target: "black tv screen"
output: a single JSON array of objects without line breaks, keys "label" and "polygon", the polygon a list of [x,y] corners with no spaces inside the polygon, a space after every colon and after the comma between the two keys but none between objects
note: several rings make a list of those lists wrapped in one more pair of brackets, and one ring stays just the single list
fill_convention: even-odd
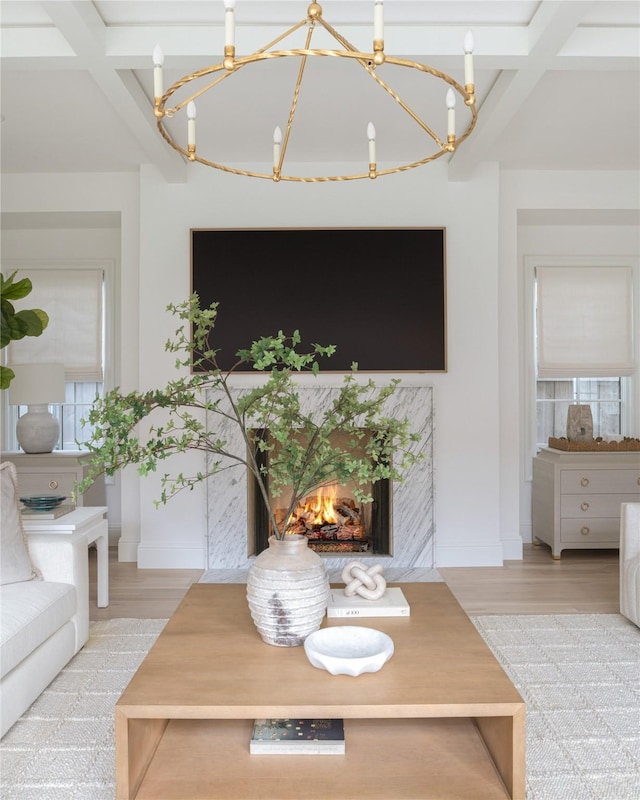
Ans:
[{"label": "black tv screen", "polygon": [[213,340],[221,369],[228,369],[235,361],[236,352],[262,337],[299,330],[303,344],[337,345],[334,356],[320,360],[322,371],[347,372],[356,361],[360,372],[446,371],[445,234],[444,228],[274,228],[268,229],[195,229],[191,231],[192,291],[198,294],[202,307],[219,302]]}]

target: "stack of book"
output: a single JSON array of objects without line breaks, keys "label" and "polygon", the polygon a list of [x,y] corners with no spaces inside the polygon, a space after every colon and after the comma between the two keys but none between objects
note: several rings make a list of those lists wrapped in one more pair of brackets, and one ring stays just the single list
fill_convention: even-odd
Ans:
[{"label": "stack of book", "polygon": [[250,754],[310,755],[345,754],[344,723],[343,719],[256,719],[250,743]]},{"label": "stack of book", "polygon": [[331,618],[350,617],[377,617],[410,616],[410,607],[400,587],[387,587],[383,596],[375,600],[367,600],[360,596],[346,596],[343,589],[331,589],[327,609],[327,617]]},{"label": "stack of book", "polygon": [[60,505],[52,509],[40,510],[32,509],[25,507],[21,509],[22,518],[32,520],[40,519],[41,520],[54,520],[69,513],[75,509],[75,505]]}]

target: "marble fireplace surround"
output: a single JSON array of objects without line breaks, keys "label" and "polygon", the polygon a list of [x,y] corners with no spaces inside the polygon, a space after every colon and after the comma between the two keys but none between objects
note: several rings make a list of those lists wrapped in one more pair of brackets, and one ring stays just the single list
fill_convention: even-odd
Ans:
[{"label": "marble fireplace surround", "polygon": [[[433,386],[404,386],[400,384],[392,396],[387,399],[384,409],[385,415],[401,417],[408,416],[412,422],[412,430],[420,436],[420,446],[427,458],[409,469],[403,480],[392,484],[392,556],[354,554],[347,556],[323,554],[331,580],[339,581],[342,568],[355,559],[383,565],[385,578],[390,581],[411,581],[440,580],[434,566],[435,554],[434,545]],[[234,467],[219,472],[207,481],[207,537],[206,546],[207,566],[201,582],[243,582],[254,557],[248,555],[247,473],[244,468]],[[339,387],[315,383],[311,386],[300,386],[298,390],[303,409],[308,413],[324,410],[339,392]],[[221,432],[235,452],[240,452],[244,445],[234,425]]]}]

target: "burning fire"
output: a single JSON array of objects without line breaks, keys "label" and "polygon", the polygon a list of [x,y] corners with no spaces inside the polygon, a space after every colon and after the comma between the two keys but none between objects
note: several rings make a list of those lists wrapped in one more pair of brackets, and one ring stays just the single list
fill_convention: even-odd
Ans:
[{"label": "burning fire", "polygon": [[[358,505],[352,497],[337,495],[341,488],[335,483],[319,489],[315,495],[306,497],[294,510],[285,533],[306,535],[311,541],[340,542],[358,541],[358,551],[366,547],[367,538]],[[275,512],[276,520],[280,525],[286,512],[285,508],[277,508]]]},{"label": "burning fire", "polygon": [[337,486],[334,484],[326,487],[320,487],[316,496],[305,498],[302,514],[307,522],[312,525],[337,524],[339,520],[336,510],[335,503],[337,491]]}]

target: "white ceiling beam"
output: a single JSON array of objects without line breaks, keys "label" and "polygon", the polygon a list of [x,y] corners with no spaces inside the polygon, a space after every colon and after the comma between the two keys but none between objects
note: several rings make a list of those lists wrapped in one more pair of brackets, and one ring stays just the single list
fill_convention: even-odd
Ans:
[{"label": "white ceiling beam", "polygon": [[[222,58],[223,27],[214,25],[180,26],[176,27],[157,25],[102,27],[104,39],[99,50],[85,48],[77,22],[70,24],[68,9],[59,15],[61,31],[51,27],[13,27],[0,30],[2,68],[28,69],[31,59],[35,68],[48,68],[48,58],[52,69],[68,69],[75,60],[80,66],[85,58],[95,57],[97,52],[120,68],[140,69],[150,66],[152,50],[157,43],[174,63],[192,63],[190,59],[200,59],[211,65]],[[618,68],[636,69],[640,50],[639,28],[591,27],[571,30],[558,48],[551,47],[551,36],[557,38],[557,31],[548,31],[543,40],[538,29],[533,40],[528,28],[517,26],[485,26],[473,32],[476,42],[476,62],[479,67],[518,69],[533,57],[544,60],[547,68],[570,69],[592,58],[592,69],[609,68],[603,61],[616,63]],[[385,28],[385,50],[389,55],[412,58],[428,63],[431,58],[459,67],[462,55],[462,41],[469,26],[442,26],[413,25]],[[261,26],[246,30],[245,42],[237,42],[238,54],[248,54],[262,47],[283,31],[280,26]],[[370,44],[361,28],[357,40],[351,42],[366,51]],[[558,3],[566,11],[565,6],[579,8],[585,3]],[[87,17],[85,6],[94,8],[91,3],[81,2],[82,17]],[[66,3],[52,2],[52,6],[68,6]],[[571,28],[567,20],[563,27]]]},{"label": "white ceiling beam", "polygon": [[527,28],[529,44],[529,54],[534,55],[548,54],[554,56],[559,52],[577,28],[587,12],[597,4],[594,0],[572,0],[572,2],[558,2],[558,0],[542,0],[536,12]]},{"label": "white ceiling beam", "polygon": [[549,67],[540,65],[537,60],[541,55],[545,61],[554,58],[594,3],[579,0],[569,3],[552,0],[542,0],[527,30],[531,62],[528,68],[515,71],[503,70],[478,110],[478,119],[474,133],[449,160],[449,178],[455,181],[468,180],[476,164],[486,160],[485,155],[523,106]]},{"label": "white ceiling beam", "polygon": [[54,0],[45,6],[53,22],[75,53],[82,69],[87,70],[125,128],[131,133],[147,156],[149,163],[155,164],[168,182],[184,182],[186,178],[186,162],[179,154],[167,147],[157,132],[152,105],[130,70],[117,71],[105,56],[106,28],[93,3],[81,2],[58,2]]}]

